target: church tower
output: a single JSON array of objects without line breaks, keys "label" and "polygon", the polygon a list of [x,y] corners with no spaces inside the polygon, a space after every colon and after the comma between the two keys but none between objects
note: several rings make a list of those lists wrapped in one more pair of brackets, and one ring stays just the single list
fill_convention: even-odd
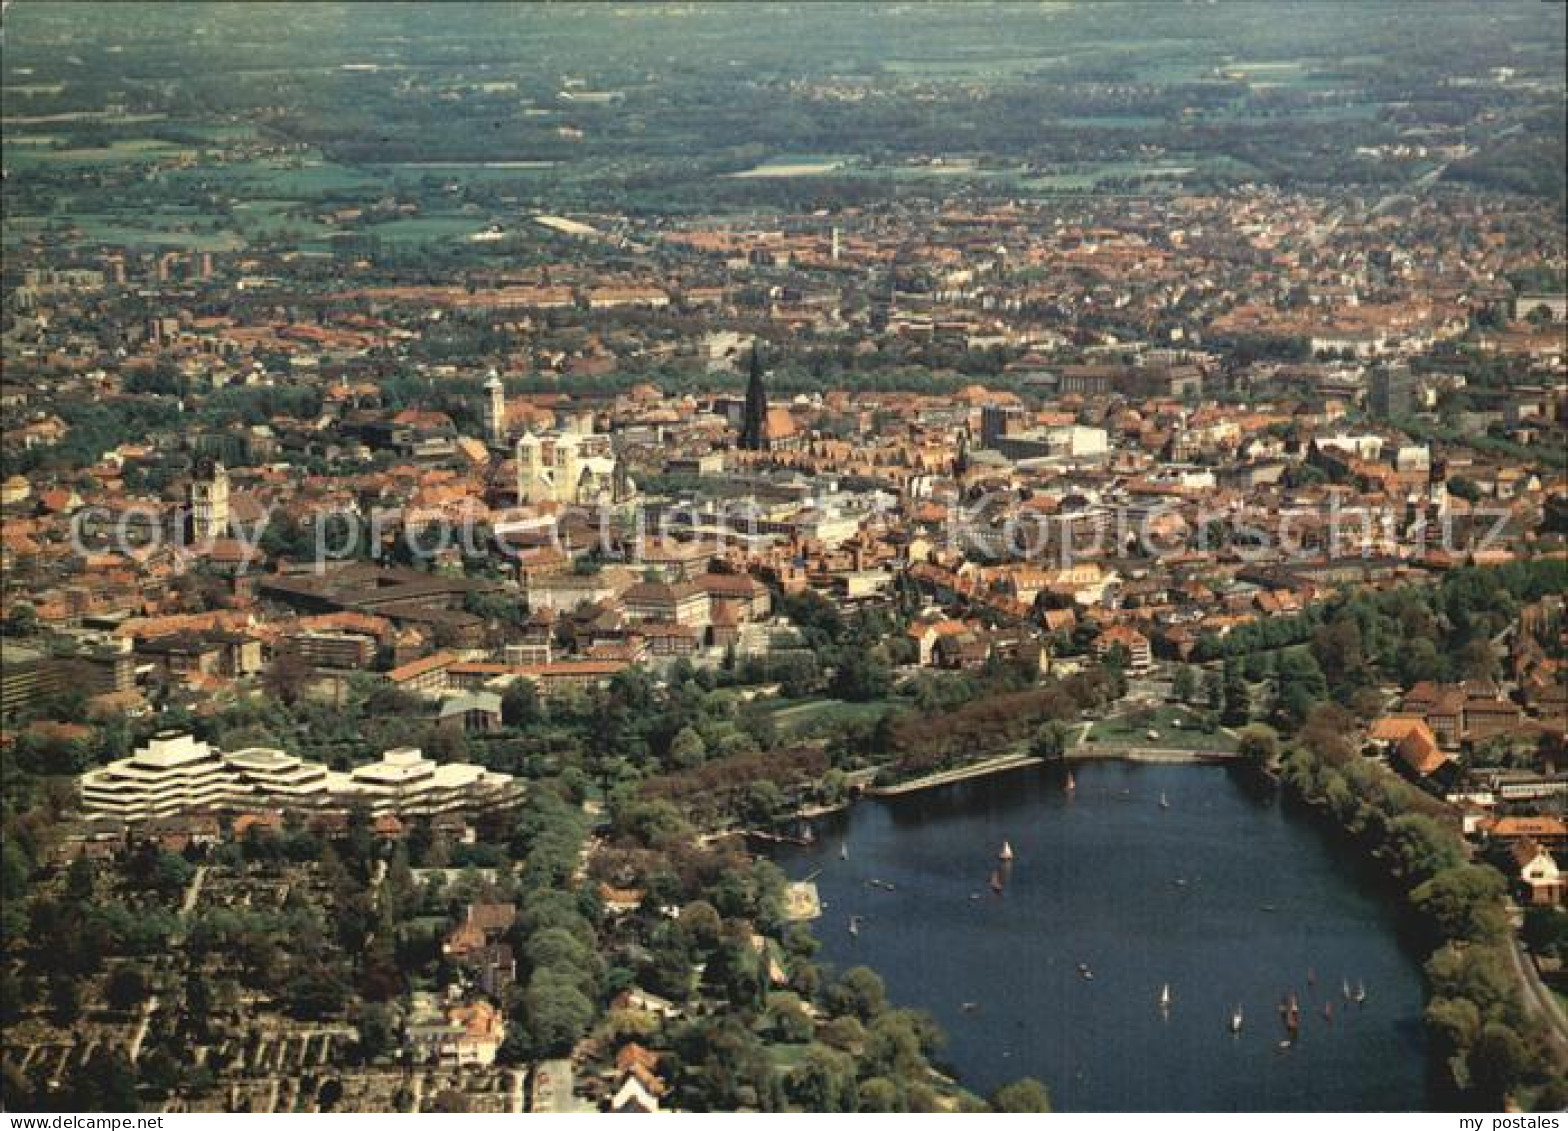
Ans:
[{"label": "church tower", "polygon": [[754,342],[751,358],[748,383],[738,444],[741,449],[751,451],[765,451],[769,446],[767,431],[768,403],[764,386],[759,344]]},{"label": "church tower", "polygon": [[517,484],[516,491],[519,504],[544,501],[542,469],[542,442],[530,431],[526,431],[516,444],[515,457]]},{"label": "church tower", "polygon": [[494,446],[504,442],[506,429],[506,412],[504,387],[496,370],[492,368],[483,387],[486,399],[483,408],[483,420],[487,441]]},{"label": "church tower", "polygon": [[191,533],[194,543],[201,544],[228,536],[230,515],[229,506],[229,478],[223,463],[207,455],[197,458],[190,490]]}]

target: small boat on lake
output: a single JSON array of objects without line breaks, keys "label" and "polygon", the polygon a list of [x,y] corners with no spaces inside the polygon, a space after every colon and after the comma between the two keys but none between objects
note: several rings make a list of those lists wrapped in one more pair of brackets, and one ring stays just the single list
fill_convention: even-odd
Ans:
[{"label": "small boat on lake", "polygon": [[1230,1017],[1228,1027],[1231,1034],[1239,1034],[1243,1027],[1244,1020],[1242,1007],[1238,1004],[1232,1011]]},{"label": "small boat on lake", "polygon": [[993,870],[990,878],[989,885],[992,892],[999,895],[1004,891],[1004,883],[1000,870]]},{"label": "small boat on lake", "polygon": [[1166,795],[1163,791],[1159,799],[1159,807],[1162,809],[1170,809],[1170,804]]},{"label": "small boat on lake", "polygon": [[1352,999],[1358,1005],[1363,1004],[1367,997],[1367,992],[1365,988],[1364,983],[1358,980]]},{"label": "small boat on lake", "polygon": [[1064,787],[1064,791],[1069,795],[1075,794],[1076,788],[1075,779],[1070,769],[1068,770],[1065,778]]},{"label": "small boat on lake", "polygon": [[1300,1016],[1299,1003],[1296,995],[1293,991],[1281,1002],[1280,1011],[1282,1020],[1292,1042],[1298,1033],[1300,1026]]},{"label": "small boat on lake", "polygon": [[859,926],[860,920],[860,916],[851,916],[848,923],[848,932],[853,936],[858,936],[860,932]]},{"label": "small boat on lake", "polygon": [[1014,858],[1014,852],[1009,842],[1004,840],[998,854],[999,861],[1006,863],[1012,862]]},{"label": "small boat on lake", "polygon": [[1087,963],[1080,963],[1077,967],[1077,971],[1082,979],[1087,981],[1094,979],[1094,975]]},{"label": "small boat on lake", "polygon": [[847,842],[841,844],[839,856],[841,860],[847,860],[849,857]]},{"label": "small boat on lake", "polygon": [[1347,978],[1342,981],[1342,996],[1345,1001],[1349,1002],[1353,1000],[1353,994]]},{"label": "small boat on lake", "polygon": [[1168,1012],[1171,1006],[1172,999],[1169,984],[1165,982],[1162,986],[1159,998],[1159,1007],[1162,1012]]}]

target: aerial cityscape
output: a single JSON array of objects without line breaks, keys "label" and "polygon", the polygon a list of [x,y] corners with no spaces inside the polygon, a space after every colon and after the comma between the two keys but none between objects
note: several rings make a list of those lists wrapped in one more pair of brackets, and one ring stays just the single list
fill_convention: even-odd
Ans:
[{"label": "aerial cityscape", "polygon": [[17,3],[0,15],[0,570],[0,1109],[8,1113],[1555,1112],[1568,1105],[1568,6],[1530,1],[950,3]]}]

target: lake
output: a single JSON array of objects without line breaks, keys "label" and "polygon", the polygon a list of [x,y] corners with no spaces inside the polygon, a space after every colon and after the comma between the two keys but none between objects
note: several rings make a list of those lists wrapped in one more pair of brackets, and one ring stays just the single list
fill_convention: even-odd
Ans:
[{"label": "lake", "polygon": [[[839,970],[865,963],[882,974],[894,1003],[931,1011],[950,1037],[941,1059],[979,1094],[1026,1074],[1042,1079],[1062,1111],[1417,1110],[1427,1104],[1423,982],[1418,963],[1400,943],[1393,907],[1349,854],[1298,813],[1255,797],[1223,768],[1103,761],[1076,765],[1076,793],[1066,795],[1059,768],[1022,770],[889,800],[866,801],[815,824],[816,844],[772,852],[792,879],[815,873],[826,913],[813,926],[823,945],[820,960]],[[1300,998],[1300,1035],[1289,1048],[1279,1005],[1291,991]],[[1004,838],[1016,853],[999,896],[989,886]],[[1343,999],[1346,983],[1367,989],[1360,1006]],[[1228,1032],[1231,1011],[1239,1005],[1245,1021],[1239,1035]],[[1157,1004],[1164,984],[1170,986],[1170,1009]],[[858,937],[847,930],[851,915],[862,917]]]}]

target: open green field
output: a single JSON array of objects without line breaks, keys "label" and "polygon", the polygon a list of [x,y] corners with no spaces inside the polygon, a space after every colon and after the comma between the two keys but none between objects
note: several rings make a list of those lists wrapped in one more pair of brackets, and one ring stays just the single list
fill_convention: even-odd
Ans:
[{"label": "open green field", "polygon": [[892,704],[885,701],[854,703],[828,697],[802,700],[777,700],[767,706],[782,737],[799,738],[850,723],[873,723],[891,708]]},{"label": "open green field", "polygon": [[433,215],[394,220],[367,226],[364,232],[385,240],[399,240],[413,242],[428,242],[455,239],[465,239],[488,226],[483,218],[467,215]]},{"label": "open green field", "polygon": [[805,176],[817,176],[839,171],[855,158],[851,155],[837,154],[783,154],[772,157],[747,170],[726,175],[737,179]]},{"label": "open green field", "polygon": [[195,150],[153,138],[118,139],[106,146],[56,148],[56,138],[50,137],[48,146],[37,144],[40,139],[23,136],[6,139],[3,158],[8,169],[24,169],[31,163],[52,166],[80,165],[85,166],[118,165],[189,159],[195,156]]},{"label": "open green field", "polygon": [[[1182,750],[1232,752],[1236,749],[1236,741],[1223,731],[1203,733],[1198,715],[1184,706],[1162,705],[1153,709],[1147,720],[1134,714],[1124,714],[1097,721],[1090,727],[1084,740],[1092,744]],[[1158,738],[1151,738],[1150,733],[1156,734]]]},{"label": "open green field", "polygon": [[245,246],[245,240],[233,231],[210,229],[211,221],[195,222],[189,214],[128,213],[123,215],[100,213],[73,213],[67,223],[36,217],[7,218],[4,230],[4,242],[13,244],[48,230],[67,230],[73,233],[66,242],[76,245],[112,245],[135,249],[162,249],[218,252],[236,250]]}]

